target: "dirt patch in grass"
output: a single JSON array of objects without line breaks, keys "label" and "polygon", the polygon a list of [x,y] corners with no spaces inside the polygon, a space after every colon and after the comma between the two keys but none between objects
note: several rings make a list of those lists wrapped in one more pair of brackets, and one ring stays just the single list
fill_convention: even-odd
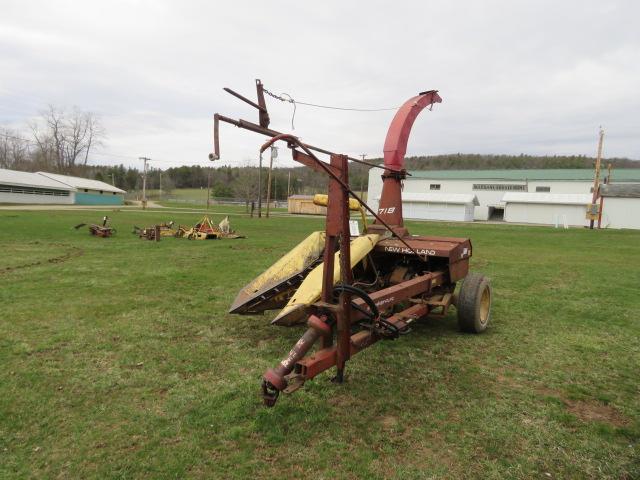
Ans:
[{"label": "dirt patch in grass", "polygon": [[622,427],[629,424],[629,420],[613,407],[597,402],[564,400],[567,410],[581,420],[587,422],[598,422],[607,423],[616,427]]},{"label": "dirt patch in grass", "polygon": [[[56,247],[68,250],[63,254],[48,258],[11,266],[0,268],[0,274],[7,273],[17,270],[28,268],[48,263],[51,264],[55,264],[62,263],[72,258],[80,256],[85,252],[82,249],[71,245],[60,243],[51,243],[43,246],[43,248],[50,247]],[[40,242],[34,242],[28,245],[40,245]]]},{"label": "dirt patch in grass", "polygon": [[616,409],[614,407],[596,401],[582,400],[573,400],[565,398],[563,394],[557,390],[546,387],[539,387],[535,389],[538,394],[549,397],[554,397],[560,399],[563,403],[568,411],[579,419],[584,422],[597,422],[606,423],[616,427],[622,427],[629,424],[629,420]]},{"label": "dirt patch in grass", "polygon": [[387,430],[391,430],[396,428],[398,425],[398,420],[396,417],[392,416],[385,416],[380,419],[381,426],[382,424],[383,429]]}]

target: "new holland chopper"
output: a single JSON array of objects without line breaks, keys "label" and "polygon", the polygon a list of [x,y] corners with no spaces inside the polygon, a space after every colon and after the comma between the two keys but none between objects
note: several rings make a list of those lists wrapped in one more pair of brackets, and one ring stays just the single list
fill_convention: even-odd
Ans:
[{"label": "new holland chopper", "polygon": [[[485,330],[490,318],[492,294],[489,279],[478,273],[469,273],[469,260],[472,254],[471,240],[463,238],[410,235],[403,222],[402,205],[402,182],[408,176],[403,164],[412,125],[422,110],[442,101],[436,90],[425,91],[407,100],[397,111],[388,130],[384,146],[384,161],[382,167],[301,142],[297,137],[270,129],[262,82],[256,80],[258,104],[229,89],[225,90],[259,110],[259,124],[218,115],[214,115],[214,152],[209,156],[212,161],[220,158],[219,123],[223,122],[271,137],[261,148],[261,153],[277,141],[284,142],[291,149],[294,160],[328,177],[328,196],[316,196],[316,201],[327,206],[325,230],[313,233],[240,291],[229,312],[239,314],[255,314],[281,309],[271,323],[286,326],[306,324],[306,331],[284,359],[276,367],[265,371],[262,382],[262,395],[266,406],[274,406],[280,392],[291,393],[325,370],[336,367],[335,382],[343,382],[346,362],[355,354],[382,339],[395,339],[409,331],[412,323],[430,314],[445,316],[452,305],[456,306],[459,328],[466,332],[479,333]],[[383,187],[378,210],[374,212],[349,185],[348,161],[363,163],[382,170]],[[363,234],[350,236],[350,211],[365,210],[373,217],[373,224],[363,225]],[[329,162],[321,161],[317,153],[329,156]]]}]

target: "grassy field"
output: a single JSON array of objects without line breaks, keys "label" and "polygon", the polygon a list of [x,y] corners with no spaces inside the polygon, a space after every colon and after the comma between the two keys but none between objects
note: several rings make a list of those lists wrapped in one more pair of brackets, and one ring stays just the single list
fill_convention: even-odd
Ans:
[{"label": "grassy field", "polygon": [[279,361],[301,334],[301,330],[270,327],[269,316],[232,316],[226,312],[238,289],[322,223],[322,218],[231,219],[233,227],[249,237],[243,240],[199,242],[168,238],[158,243],[143,241],[129,233],[133,226],[168,220],[193,224],[198,214],[110,212],[119,235],[103,240],[70,228],[81,221],[97,221],[102,213],[1,211],[0,218],[0,478],[375,478],[596,478],[631,479],[640,477],[640,233],[488,225],[410,224],[412,232],[472,237],[474,247],[473,268],[492,277],[494,292],[492,325],[483,336],[458,333],[454,314],[444,319],[427,319],[398,341],[381,342],[353,358],[348,365],[345,385],[333,385],[325,373],[291,396],[282,396],[274,409],[263,409],[258,391],[262,372]]},{"label": "grassy field", "polygon": [[[207,188],[185,188],[170,190],[170,194],[163,190],[162,198],[172,197],[183,200],[192,200],[200,202],[206,202],[207,196]],[[157,189],[147,189],[147,197],[151,199],[158,200],[160,197],[160,191]]]},{"label": "grassy field", "polygon": [[[188,188],[182,189],[174,189],[168,195],[165,191],[160,198],[158,189],[151,189],[147,191],[147,197],[163,206],[174,208],[196,208],[201,209],[206,205],[207,195],[207,189]],[[227,212],[244,213],[248,212],[245,205],[217,205],[215,198],[211,198],[211,207],[219,206],[225,208]],[[272,211],[286,212],[287,208],[271,208]],[[257,209],[257,205],[254,207]]]},{"label": "grassy field", "polygon": [[[230,204],[224,204],[212,203],[208,211],[213,214],[217,212],[241,215],[249,215],[249,210],[244,205]],[[206,213],[206,206],[200,203],[165,201],[159,201],[159,205],[173,209],[193,209],[202,211]],[[270,212],[279,213],[283,213],[287,212],[287,208],[270,208]],[[263,205],[262,213],[266,217],[266,206]],[[258,208],[256,204],[255,209],[254,216],[258,216]]]}]

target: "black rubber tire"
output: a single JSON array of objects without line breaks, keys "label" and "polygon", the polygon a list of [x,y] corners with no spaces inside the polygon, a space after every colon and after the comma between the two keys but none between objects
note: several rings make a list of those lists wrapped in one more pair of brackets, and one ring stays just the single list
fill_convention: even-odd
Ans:
[{"label": "black rubber tire", "polygon": [[456,306],[457,310],[458,324],[461,331],[472,333],[481,333],[486,329],[490,319],[492,295],[490,280],[482,274],[476,273],[469,273],[464,280],[457,298],[457,302]]}]

